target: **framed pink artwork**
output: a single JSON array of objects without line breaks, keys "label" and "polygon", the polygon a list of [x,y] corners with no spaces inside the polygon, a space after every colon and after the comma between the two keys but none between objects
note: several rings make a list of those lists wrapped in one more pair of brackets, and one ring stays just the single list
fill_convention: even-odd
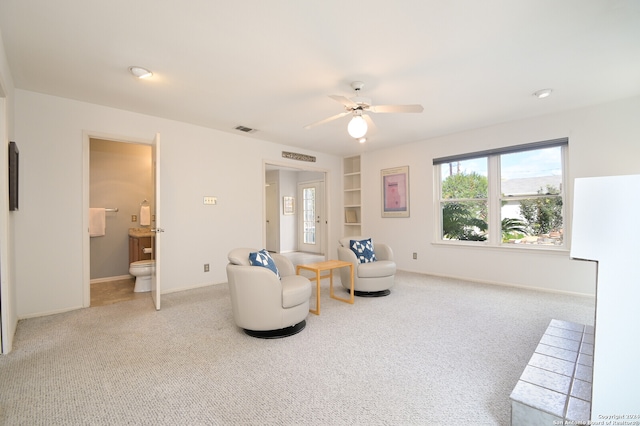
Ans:
[{"label": "framed pink artwork", "polygon": [[409,217],[409,167],[407,166],[393,168],[381,170],[382,186],[382,217]]}]

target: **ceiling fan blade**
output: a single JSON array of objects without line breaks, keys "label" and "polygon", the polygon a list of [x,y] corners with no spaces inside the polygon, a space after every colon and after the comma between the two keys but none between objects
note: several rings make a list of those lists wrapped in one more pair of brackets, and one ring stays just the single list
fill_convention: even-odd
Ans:
[{"label": "ceiling fan blade", "polygon": [[367,114],[363,114],[363,116],[366,122],[367,122],[368,128],[367,134],[373,133],[377,132],[377,127],[370,116]]},{"label": "ceiling fan blade", "polygon": [[329,95],[329,97],[340,103],[346,107],[344,108],[353,108],[358,106],[357,104],[348,98],[338,95]]},{"label": "ceiling fan blade", "polygon": [[351,111],[347,111],[340,113],[322,120],[308,125],[304,126],[305,129],[309,129],[316,126],[329,122],[347,115],[351,114]]},{"label": "ceiling fan blade", "polygon": [[418,113],[423,112],[424,108],[418,104],[412,105],[378,105],[369,107],[368,110],[375,113]]}]

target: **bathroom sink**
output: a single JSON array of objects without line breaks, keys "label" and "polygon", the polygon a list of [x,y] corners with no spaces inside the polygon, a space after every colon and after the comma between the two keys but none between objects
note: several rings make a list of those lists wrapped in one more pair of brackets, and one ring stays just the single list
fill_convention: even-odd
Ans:
[{"label": "bathroom sink", "polygon": [[149,237],[153,237],[155,235],[151,230],[151,228],[129,228],[129,236],[137,238]]}]

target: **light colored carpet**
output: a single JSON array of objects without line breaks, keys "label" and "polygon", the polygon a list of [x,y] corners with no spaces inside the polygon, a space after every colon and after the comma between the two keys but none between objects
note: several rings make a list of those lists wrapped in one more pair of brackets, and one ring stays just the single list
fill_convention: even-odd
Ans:
[{"label": "light colored carpet", "polygon": [[227,284],[163,295],[163,310],[156,312],[149,298],[19,321],[12,354],[0,357],[0,424],[11,425],[363,425],[509,425],[510,407],[509,396],[551,318],[593,325],[594,299],[456,281],[399,271],[392,294],[384,298],[357,298],[354,306],[328,298],[328,280],[323,280],[321,316],[309,315],[306,329],[297,335],[279,340],[260,340],[245,335],[233,324]]}]

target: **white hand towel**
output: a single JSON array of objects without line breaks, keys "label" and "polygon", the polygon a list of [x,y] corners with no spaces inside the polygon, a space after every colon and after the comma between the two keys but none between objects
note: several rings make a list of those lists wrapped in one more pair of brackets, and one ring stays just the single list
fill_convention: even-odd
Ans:
[{"label": "white hand towel", "polygon": [[147,226],[151,224],[150,215],[150,207],[148,206],[141,206],[140,213],[140,225],[143,226]]},{"label": "white hand towel", "polygon": [[90,237],[96,237],[105,235],[106,226],[105,213],[105,208],[89,208],[89,229]]}]

